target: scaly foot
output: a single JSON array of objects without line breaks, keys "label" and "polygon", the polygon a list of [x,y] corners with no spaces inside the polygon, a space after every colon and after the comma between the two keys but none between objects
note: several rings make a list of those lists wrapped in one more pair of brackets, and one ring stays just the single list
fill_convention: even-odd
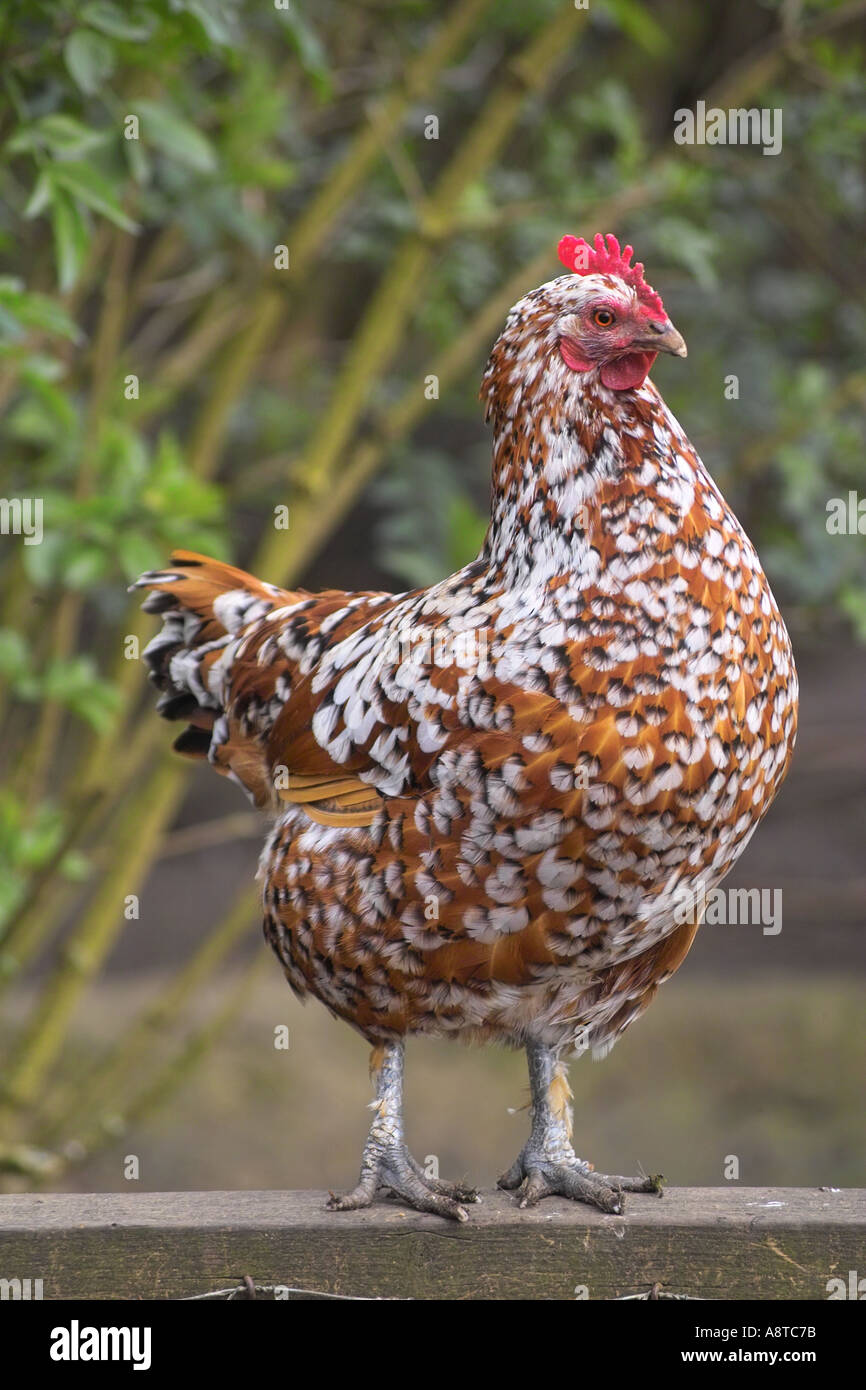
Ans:
[{"label": "scaly foot", "polygon": [[450,1183],[427,1177],[404,1143],[393,1143],[377,1149],[375,1157],[366,1149],[360,1181],[353,1191],[342,1196],[331,1194],[327,1206],[329,1210],[340,1211],[353,1210],[370,1206],[377,1191],[384,1190],[413,1208],[463,1222],[469,1218],[463,1204],[478,1201],[478,1192],[470,1186]]},{"label": "scaly foot", "polygon": [[557,1195],[593,1205],[606,1213],[621,1214],[624,1207],[624,1193],[633,1192],[662,1194],[664,1180],[661,1175],[635,1177],[613,1176],[596,1173],[590,1164],[573,1155],[553,1160],[542,1153],[534,1152],[526,1148],[509,1170],[499,1178],[498,1185],[505,1190],[517,1190],[520,1208],[532,1207],[545,1197]]},{"label": "scaly foot", "polygon": [[514,1164],[499,1180],[499,1187],[517,1191],[521,1208],[531,1207],[547,1196],[558,1195],[593,1205],[606,1213],[622,1214],[627,1192],[662,1193],[663,1178],[659,1175],[634,1177],[611,1176],[596,1173],[591,1164],[577,1157],[571,1143],[571,1093],[565,1068],[554,1051],[545,1045],[532,1041],[526,1043],[532,1101],[530,1137]]},{"label": "scaly foot", "polygon": [[340,1197],[331,1193],[327,1206],[329,1210],[340,1211],[355,1210],[370,1206],[377,1191],[384,1190],[416,1210],[433,1213],[462,1223],[469,1219],[463,1204],[478,1201],[477,1191],[464,1184],[449,1184],[427,1176],[408,1150],[403,1136],[402,1121],[403,1041],[396,1041],[374,1050],[370,1069],[376,1084],[376,1099],[372,1105],[374,1117],[363,1155],[359,1182],[352,1192]]}]

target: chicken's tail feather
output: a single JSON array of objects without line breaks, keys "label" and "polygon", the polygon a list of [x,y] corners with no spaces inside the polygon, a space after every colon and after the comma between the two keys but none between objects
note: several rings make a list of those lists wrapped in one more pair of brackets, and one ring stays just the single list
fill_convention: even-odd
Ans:
[{"label": "chicken's tail feather", "polygon": [[298,602],[301,595],[270,585],[231,565],[193,552],[183,550],[174,552],[166,569],[144,573],[132,587],[150,590],[143,606],[145,611],[162,615],[163,627],[143,651],[152,681],[161,692],[156,709],[166,719],[185,721],[188,726],[173,743],[176,750],[186,756],[199,759],[210,757],[214,726],[225,714],[233,644],[244,628],[279,607]]}]

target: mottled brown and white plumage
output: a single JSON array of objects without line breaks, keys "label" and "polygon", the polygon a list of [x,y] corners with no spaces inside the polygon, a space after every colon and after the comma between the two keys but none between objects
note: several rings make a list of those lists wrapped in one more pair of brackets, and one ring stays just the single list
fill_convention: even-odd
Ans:
[{"label": "mottled brown and white plumage", "polygon": [[190,722],[177,746],[236,779],[274,820],[262,858],[265,932],[297,994],[313,994],[375,1046],[379,1101],[358,1187],[340,1206],[362,1205],[383,1185],[415,1206],[463,1219],[471,1191],[426,1179],[404,1146],[401,1117],[402,1044],[411,1032],[526,1045],[533,1093],[532,1136],[502,1184],[520,1188],[525,1203],[555,1191],[619,1211],[624,1190],[650,1190],[654,1180],[606,1179],[573,1154],[563,1057],[587,1045],[604,1054],[685,958],[698,924],[673,906],[716,886],[741,854],[785,776],[796,733],[796,678],[789,639],[755,550],[647,374],[659,350],[685,356],[685,344],[629,255],[612,238],[560,243],[568,273],[530,293],[514,307],[488,361],[481,392],[494,433],[492,520],[479,558],[429,589],[402,594],[283,591],[219,562],[181,551],[168,570],[143,576],[148,609],[163,613],[163,629],[147,650],[164,715]]}]

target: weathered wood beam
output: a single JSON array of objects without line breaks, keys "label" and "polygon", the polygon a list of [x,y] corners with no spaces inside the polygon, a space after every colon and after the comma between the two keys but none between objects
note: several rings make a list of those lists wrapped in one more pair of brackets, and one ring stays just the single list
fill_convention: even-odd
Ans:
[{"label": "weathered wood beam", "polygon": [[237,1286],[248,1276],[257,1284],[367,1298],[458,1299],[613,1299],[644,1294],[658,1284],[663,1294],[711,1300],[827,1300],[829,1281],[866,1265],[866,1190],[708,1188],[667,1190],[663,1198],[632,1196],[622,1218],[551,1198],[532,1211],[520,1211],[506,1193],[486,1192],[463,1227],[403,1209],[385,1199],[364,1212],[328,1213],[324,1193],[272,1191],[10,1195],[0,1197],[0,1280],[42,1279],[44,1299],[183,1299]]}]

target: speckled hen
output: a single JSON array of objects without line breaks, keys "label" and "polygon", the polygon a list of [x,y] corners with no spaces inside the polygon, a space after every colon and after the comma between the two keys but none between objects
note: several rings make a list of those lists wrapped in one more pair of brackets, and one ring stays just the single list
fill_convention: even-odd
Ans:
[{"label": "speckled hen", "polygon": [[371,1043],[378,1100],[357,1188],[331,1205],[342,1210],[368,1205],[381,1187],[416,1208],[463,1220],[474,1191],[429,1178],[407,1150],[402,1127],[403,1041],[416,1033],[525,1046],[529,1058],[531,1136],[500,1182],[528,1206],[554,1193],[620,1212],[625,1192],[657,1190],[658,1179],[602,1176],[574,1153],[565,1058],[588,1047],[604,1055],[681,963],[695,935],[697,910],[675,910],[716,886],[742,852],[786,775],[796,732],[796,679],[789,638],[754,548],[648,376],[658,351],[685,357],[686,347],[628,248],[597,235],[593,245],[565,236],[559,254],[568,271],[528,294],[512,310],[485,369],[482,394],[494,433],[492,515],[479,558],[429,589],[406,593],[285,591],[220,562],[186,552],[139,581],[164,626],[146,650],[164,715],[190,724],[174,746],[238,781],[273,821],[261,861],[266,935],[298,996],[314,995]]}]

